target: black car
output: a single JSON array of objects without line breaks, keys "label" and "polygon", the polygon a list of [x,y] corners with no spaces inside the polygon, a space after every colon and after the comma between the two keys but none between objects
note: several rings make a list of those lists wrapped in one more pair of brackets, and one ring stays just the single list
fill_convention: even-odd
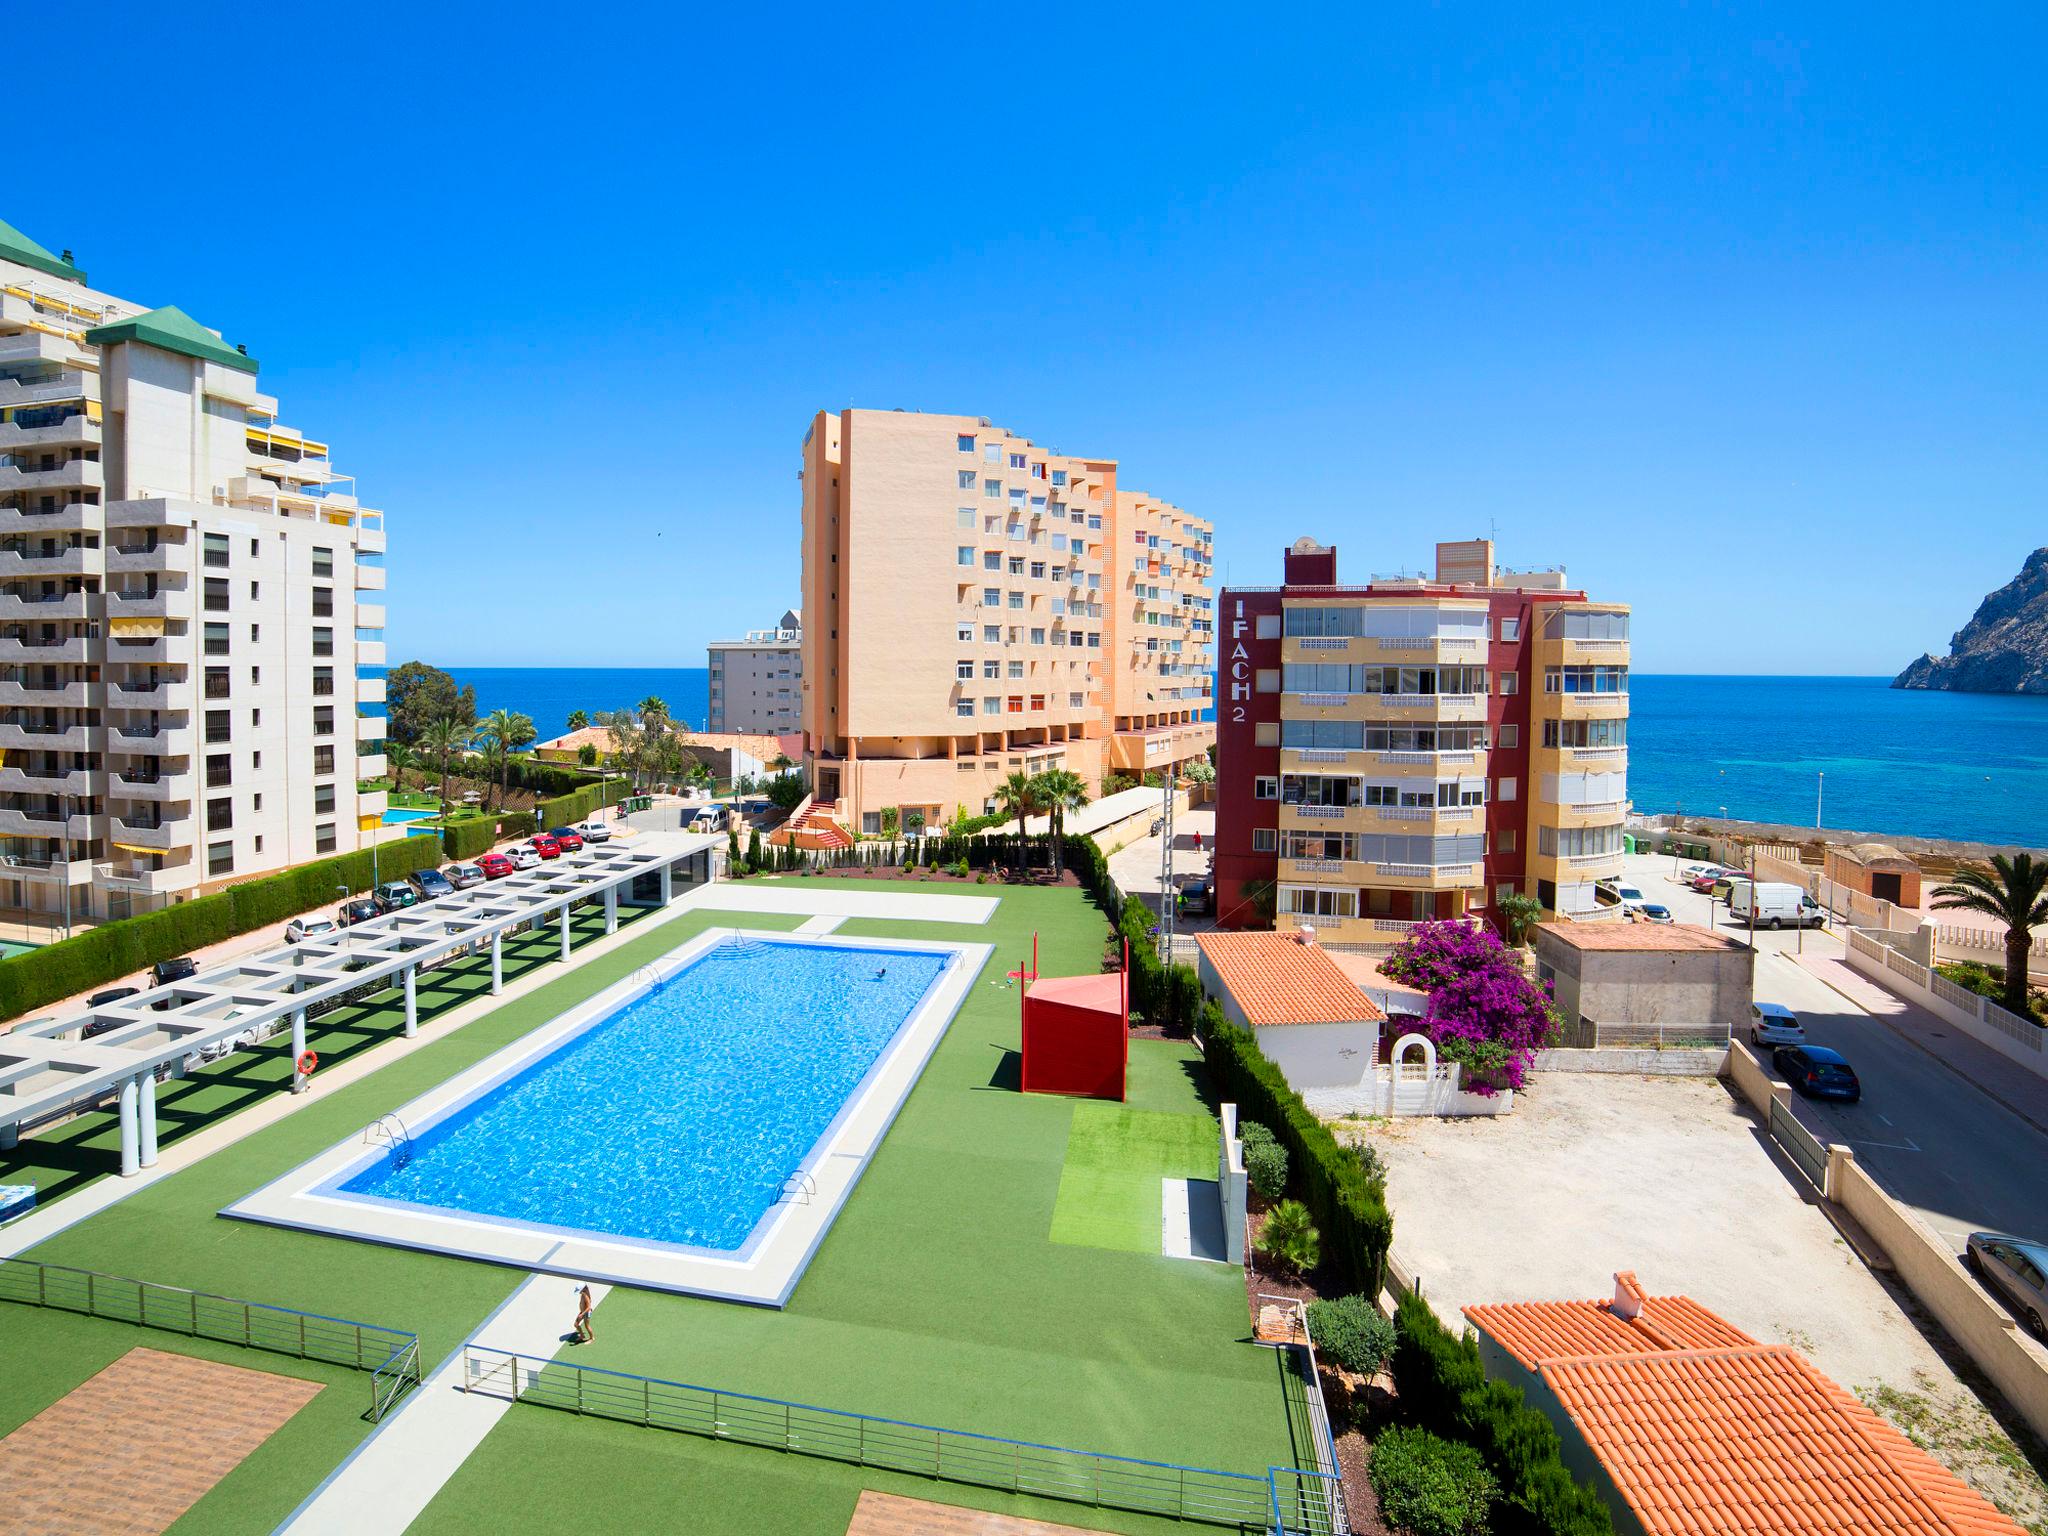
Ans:
[{"label": "black car", "polygon": [[349,900],[336,909],[335,921],[344,927],[371,919],[379,915],[380,909],[375,899],[367,896]]},{"label": "black car", "polygon": [[153,985],[160,986],[188,978],[196,974],[198,967],[192,957],[179,957],[156,963],[151,970]]},{"label": "black car", "polygon": [[98,1007],[114,1003],[139,994],[142,988],[130,986],[110,989],[94,994],[88,1000],[89,1006]]},{"label": "black car", "polygon": [[407,878],[422,901],[429,900],[453,894],[456,888],[437,868],[423,868],[410,874]]},{"label": "black car", "polygon": [[1830,1049],[1814,1045],[1786,1045],[1774,1049],[1773,1058],[1775,1066],[1795,1090],[1808,1097],[1834,1099],[1854,1103],[1860,1101],[1860,1082],[1845,1058]]}]

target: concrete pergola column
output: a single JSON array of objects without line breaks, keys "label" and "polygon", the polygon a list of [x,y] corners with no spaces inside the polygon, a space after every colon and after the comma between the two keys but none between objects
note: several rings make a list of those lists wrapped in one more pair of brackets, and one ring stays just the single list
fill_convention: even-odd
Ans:
[{"label": "concrete pergola column", "polygon": [[291,1072],[289,1086],[293,1093],[302,1091],[305,1080],[298,1065],[306,1050],[306,1011],[302,1007],[291,1013]]},{"label": "concrete pergola column", "polygon": [[559,926],[560,958],[565,962],[569,960],[571,951],[570,914],[568,902],[559,909]]},{"label": "concrete pergola column", "polygon": [[19,1122],[0,1126],[0,1151],[14,1150],[18,1146],[19,1136]]},{"label": "concrete pergola column", "polygon": [[151,1070],[139,1075],[139,1163],[142,1168],[154,1167],[158,1160],[158,1128],[155,1071]]},{"label": "concrete pergola column", "polygon": [[672,901],[672,867],[665,859],[660,868],[659,880],[660,904],[665,907]]},{"label": "concrete pergola column", "polygon": [[503,936],[502,931],[492,933],[490,944],[491,968],[491,993],[496,996],[502,992],[503,984],[502,944]]},{"label": "concrete pergola column", "polygon": [[618,887],[614,884],[606,887],[604,895],[605,931],[607,935],[615,934],[618,927],[619,908]]},{"label": "concrete pergola column", "polygon": [[139,1085],[136,1078],[130,1077],[121,1081],[118,1100],[120,1155],[120,1169],[122,1177],[134,1177],[139,1171],[139,1149],[138,1116]]},{"label": "concrete pergola column", "polygon": [[405,1018],[404,1029],[405,1038],[416,1037],[418,1026],[417,979],[418,965],[406,966],[403,973],[404,1007]]}]

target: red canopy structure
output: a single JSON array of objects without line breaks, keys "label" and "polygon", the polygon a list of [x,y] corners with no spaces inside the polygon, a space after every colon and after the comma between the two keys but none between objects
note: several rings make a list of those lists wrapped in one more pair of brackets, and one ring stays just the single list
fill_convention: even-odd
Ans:
[{"label": "red canopy structure", "polygon": [[1128,1050],[1128,983],[1124,972],[1099,975],[1032,979],[1023,997],[1023,1055],[1021,1086],[1024,1092],[1053,1093],[1120,1101],[1125,1099]]}]

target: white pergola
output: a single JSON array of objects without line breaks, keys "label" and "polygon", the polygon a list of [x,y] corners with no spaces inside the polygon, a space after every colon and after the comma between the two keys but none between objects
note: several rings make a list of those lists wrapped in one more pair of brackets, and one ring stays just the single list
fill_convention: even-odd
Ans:
[{"label": "white pergola", "polygon": [[25,1026],[0,1036],[0,1151],[15,1146],[22,1129],[96,1104],[111,1092],[119,1096],[121,1173],[129,1177],[157,1162],[156,1082],[159,1068],[180,1072],[190,1058],[225,1051],[250,1032],[266,1034],[288,1017],[294,1063],[304,1054],[308,1009],[392,978],[404,989],[404,1035],[418,1032],[417,980],[420,969],[487,943],[491,959],[491,994],[503,990],[502,940],[509,930],[557,917],[562,959],[570,958],[570,908],[601,899],[607,935],[616,932],[621,898],[634,905],[631,887],[650,876],[657,882],[655,904],[666,907],[678,886],[707,883],[722,835],[650,832],[622,842],[591,845],[535,868],[384,915],[299,944],[283,943],[105,1006]]}]

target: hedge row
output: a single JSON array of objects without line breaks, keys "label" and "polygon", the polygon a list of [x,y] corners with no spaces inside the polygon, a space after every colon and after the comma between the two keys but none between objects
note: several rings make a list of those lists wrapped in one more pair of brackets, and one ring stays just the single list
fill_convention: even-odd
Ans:
[{"label": "hedge row", "polygon": [[447,858],[457,861],[469,861],[486,851],[497,842],[499,818],[489,815],[460,820],[443,825],[441,839]]},{"label": "hedge row", "polygon": [[[322,906],[336,899],[340,885],[354,893],[369,889],[372,882],[372,853],[366,849],[252,879],[215,893],[128,918],[109,922],[0,963],[0,1017],[8,1017],[124,978],[155,963]],[[376,875],[388,881],[439,862],[442,848],[438,839],[416,835],[385,844],[377,852]]]},{"label": "hedge row", "polygon": [[1194,1030],[1201,1038],[1218,1095],[1238,1104],[1241,1117],[1266,1125],[1287,1149],[1296,1191],[1313,1215],[1322,1234],[1325,1265],[1344,1289],[1379,1293],[1393,1222],[1381,1186],[1306,1105],[1275,1064],[1263,1054],[1253,1033],[1229,1023],[1216,1003],[1206,1000],[1197,973],[1184,963],[1165,964],[1156,957],[1153,913],[1140,901],[1125,902],[1109,871],[1108,860],[1091,838],[1076,835],[1065,840],[1068,865],[1112,917],[1121,937],[1129,941],[1132,1004],[1149,1022]]},{"label": "hedge row", "polygon": [[1560,1437],[1546,1415],[1526,1403],[1521,1389],[1503,1380],[1488,1381],[1472,1334],[1453,1335],[1418,1294],[1403,1296],[1396,1313],[1397,1336],[1392,1362],[1398,1400],[1405,1415],[1437,1434],[1474,1446],[1501,1487],[1490,1528],[1499,1536],[1609,1536],[1614,1528],[1606,1505],[1589,1487],[1576,1483],[1560,1459]]}]

